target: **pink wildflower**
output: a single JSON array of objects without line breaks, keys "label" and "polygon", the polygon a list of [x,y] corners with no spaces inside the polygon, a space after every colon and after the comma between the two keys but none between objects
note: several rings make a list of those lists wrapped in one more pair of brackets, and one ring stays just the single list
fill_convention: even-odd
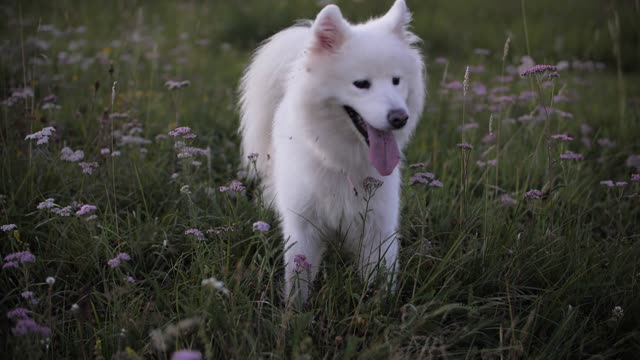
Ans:
[{"label": "pink wildflower", "polygon": [[608,187],[611,188],[615,186],[615,183],[611,180],[602,180],[604,181],[600,181],[600,184]]},{"label": "pink wildflower", "polygon": [[90,175],[94,173],[94,172],[98,167],[98,163],[96,162],[82,162],[78,165],[82,168],[82,172],[85,174],[89,174]]},{"label": "pink wildflower", "polygon": [[517,203],[517,201],[507,194],[504,194],[500,196],[499,201],[502,206],[509,207],[515,206]]},{"label": "pink wildflower", "polygon": [[551,136],[552,139],[562,141],[571,141],[575,139],[569,134],[567,133],[563,133],[561,134],[555,134]]},{"label": "pink wildflower", "polygon": [[179,127],[169,132],[169,135],[173,137],[179,137],[179,136],[186,139],[191,139],[197,137],[197,135],[196,135],[191,132],[193,130],[189,127]]},{"label": "pink wildflower", "polygon": [[631,181],[634,182],[640,182],[640,173],[635,173],[631,175]]},{"label": "pink wildflower", "polygon": [[541,191],[537,189],[531,189],[524,194],[524,198],[527,199],[532,200],[541,199],[543,195],[542,191]]},{"label": "pink wildflower", "polygon": [[86,204],[84,205],[82,205],[80,209],[76,212],[76,216],[80,216],[92,213],[96,211],[97,209],[98,208],[94,205]]},{"label": "pink wildflower", "polygon": [[196,228],[190,228],[192,229],[187,229],[184,233],[185,235],[189,235],[193,236],[199,240],[205,240],[205,237],[201,230],[200,230]]},{"label": "pink wildflower", "polygon": [[524,77],[536,74],[541,74],[548,71],[554,72],[557,71],[557,67],[553,65],[535,65],[525,70],[520,73],[521,76]]},{"label": "pink wildflower", "polygon": [[299,272],[303,270],[309,271],[310,270],[312,265],[307,260],[306,256],[301,254],[299,254],[294,257],[294,263],[296,267],[296,272]]}]

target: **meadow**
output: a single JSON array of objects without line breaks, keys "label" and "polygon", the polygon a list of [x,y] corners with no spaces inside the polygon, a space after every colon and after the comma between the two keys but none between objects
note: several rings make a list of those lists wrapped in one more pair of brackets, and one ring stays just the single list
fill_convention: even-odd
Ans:
[{"label": "meadow", "polygon": [[[389,292],[381,283],[369,288],[358,276],[353,260],[341,250],[340,235],[326,239],[331,245],[308,303],[300,309],[287,308],[280,296],[283,276],[282,239],[274,212],[262,203],[258,184],[244,179],[239,157],[237,83],[253,49],[265,38],[300,18],[314,18],[321,1],[154,2],[132,1],[97,2],[89,1],[28,2],[19,0],[0,3],[0,113],[0,351],[2,358],[187,359],[310,359],[323,358],[405,359],[635,359],[640,351],[640,87],[640,6],[637,1],[407,1],[414,14],[413,29],[423,40],[429,92],[425,113],[403,161],[402,244],[397,292]],[[392,1],[338,1],[346,18],[361,21],[385,11]]]}]

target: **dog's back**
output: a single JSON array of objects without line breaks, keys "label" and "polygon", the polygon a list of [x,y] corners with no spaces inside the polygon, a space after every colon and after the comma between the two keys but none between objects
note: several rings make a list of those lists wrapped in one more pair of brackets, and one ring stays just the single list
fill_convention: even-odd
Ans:
[{"label": "dog's back", "polygon": [[304,49],[310,31],[308,26],[294,26],[278,33],[263,44],[256,52],[242,79],[240,87],[240,129],[242,137],[242,157],[243,165],[249,168],[249,177],[256,176],[251,168],[248,155],[252,153],[258,153],[261,160],[257,162],[258,175],[268,181],[271,171],[270,158],[273,153],[272,144],[272,131],[274,115],[285,93],[290,74],[292,65]]}]

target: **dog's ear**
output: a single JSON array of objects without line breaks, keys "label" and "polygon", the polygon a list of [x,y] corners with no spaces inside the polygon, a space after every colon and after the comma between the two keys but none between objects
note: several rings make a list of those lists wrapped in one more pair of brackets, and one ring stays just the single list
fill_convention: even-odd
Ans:
[{"label": "dog's ear", "polygon": [[320,11],[312,25],[313,37],[311,49],[316,52],[336,52],[342,45],[345,41],[349,30],[349,26],[345,19],[342,16],[340,9],[335,5],[328,5]]},{"label": "dog's ear", "polygon": [[406,37],[407,28],[411,22],[412,16],[407,7],[405,0],[396,0],[390,9],[384,16],[382,19],[393,32],[402,37]]}]

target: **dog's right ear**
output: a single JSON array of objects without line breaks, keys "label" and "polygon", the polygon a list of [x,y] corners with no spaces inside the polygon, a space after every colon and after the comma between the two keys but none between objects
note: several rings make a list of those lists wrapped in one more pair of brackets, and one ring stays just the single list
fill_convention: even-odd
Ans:
[{"label": "dog's right ear", "polygon": [[327,6],[320,11],[312,25],[313,38],[311,47],[312,51],[320,53],[337,52],[345,41],[349,30],[349,25],[343,17],[338,6],[332,4]]}]

